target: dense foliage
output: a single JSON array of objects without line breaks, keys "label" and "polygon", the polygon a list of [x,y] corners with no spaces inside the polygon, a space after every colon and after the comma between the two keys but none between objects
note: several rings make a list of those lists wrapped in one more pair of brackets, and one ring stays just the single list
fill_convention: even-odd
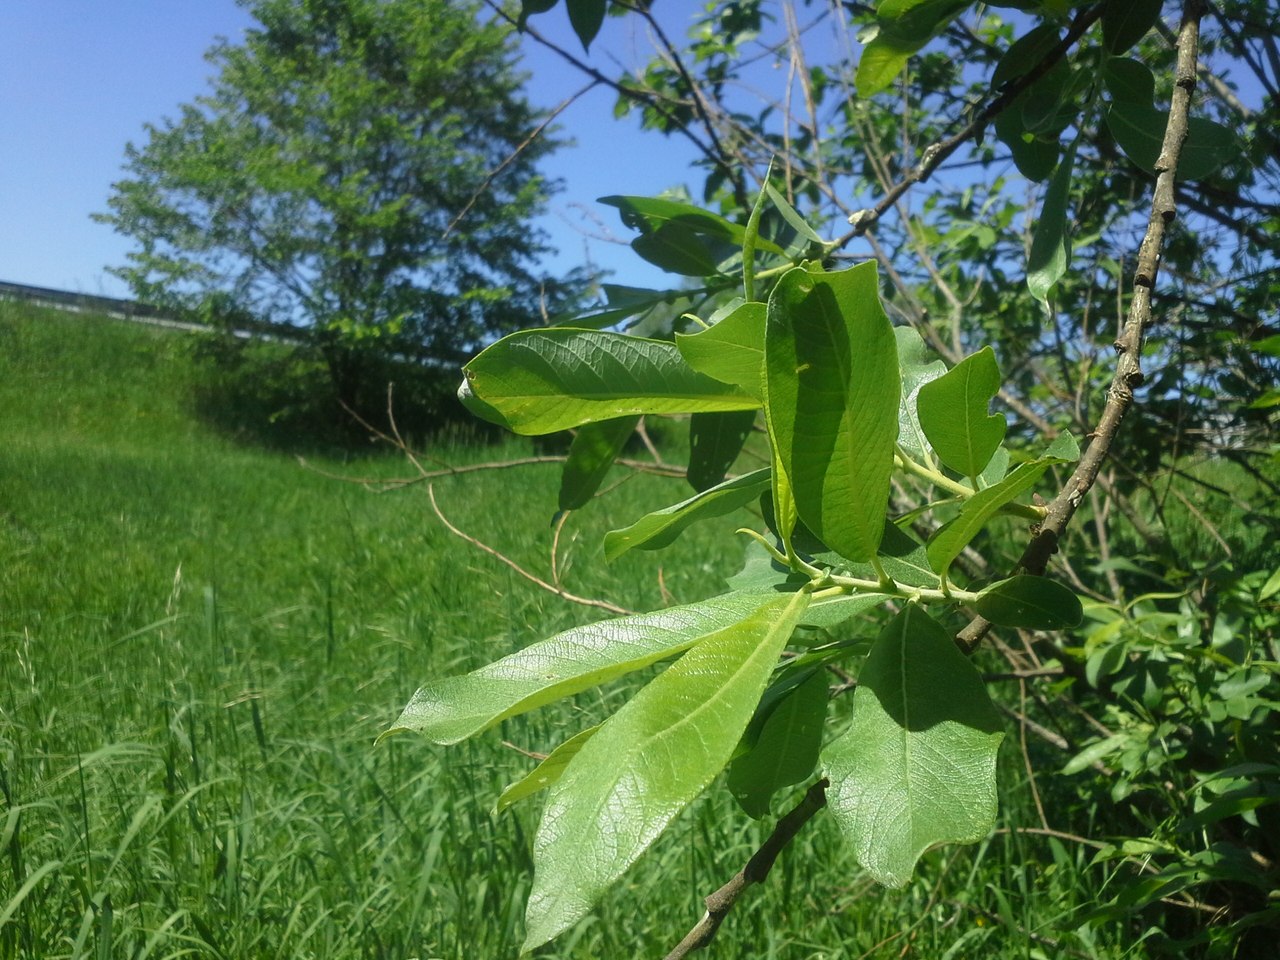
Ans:
[{"label": "dense foliage", "polygon": [[[971,4],[906,0],[824,6],[803,26],[793,5],[711,1],[680,48],[646,3],[565,0],[575,32],[589,47],[611,10],[647,27],[659,50],[651,65],[613,80],[622,112],[697,146],[708,174],[702,199],[613,197],[641,257],[685,279],[667,291],[612,287],[599,310],[503,338],[467,364],[461,396],[481,416],[525,435],[577,428],[558,506],[576,510],[589,502],[640,416],[687,416],[694,495],[605,536],[605,557],[671,546],[688,526],[760,503],[744,570],[714,599],[567,631],[464,676],[428,681],[395,724],[451,744],[526,711],[662,661],[673,662],[611,716],[565,740],[506,799],[547,791],[527,916],[529,948],[571,928],[718,774],[753,818],[808,785],[804,801],[778,824],[779,844],[826,805],[866,874],[901,887],[930,847],[985,838],[994,827],[996,754],[1006,728],[983,681],[1015,682],[1019,695],[993,701],[1016,722],[1028,776],[1064,804],[1040,805],[1041,832],[1093,846],[1116,880],[1054,936],[1085,949],[1092,926],[1119,922],[1145,950],[1215,956],[1269,956],[1280,922],[1277,594],[1275,413],[1277,386],[1274,272],[1280,255],[1277,38],[1266,3],[1186,4],[1176,14],[1157,2]],[[708,914],[671,956],[706,945],[745,884],[762,880],[778,851],[767,843],[741,876],[707,899]],[[788,69],[790,89],[752,111],[744,100],[759,62]],[[537,32],[537,17],[555,3],[523,3],[528,36],[582,62]],[[1175,514],[1169,499],[1182,478],[1198,487]],[[859,27],[859,62],[819,53],[852,49]],[[1093,774],[1077,799],[1066,776]],[[1060,757],[1027,746],[1037,736]]]},{"label": "dense foliage", "polygon": [[420,361],[458,362],[488,337],[529,323],[564,302],[565,285],[538,272],[538,260],[548,252],[543,236],[529,224],[549,192],[537,165],[558,143],[550,136],[533,137],[543,120],[521,94],[509,27],[479,20],[475,5],[441,0],[252,0],[248,6],[258,23],[238,45],[223,40],[207,55],[218,70],[211,92],[182,108],[179,118],[148,128],[147,142],[127,149],[126,178],[117,183],[103,219],[139,245],[117,272],[141,300],[241,329],[263,323],[320,351],[340,400],[355,405],[364,389],[385,390],[386,382],[370,384],[376,364],[392,354]]}]

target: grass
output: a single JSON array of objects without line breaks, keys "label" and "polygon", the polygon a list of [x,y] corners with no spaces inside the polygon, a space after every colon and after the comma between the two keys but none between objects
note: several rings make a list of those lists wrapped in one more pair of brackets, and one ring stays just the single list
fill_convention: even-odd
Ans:
[{"label": "grass", "polygon": [[[40,958],[496,958],[517,956],[537,803],[496,819],[488,813],[499,790],[530,766],[500,740],[543,751],[620,703],[619,691],[601,691],[508,723],[496,734],[447,750],[408,737],[372,744],[423,678],[472,668],[593,614],[560,602],[449,535],[431,514],[420,486],[381,496],[302,467],[288,454],[239,442],[200,417],[194,399],[202,374],[185,335],[0,302],[0,956]],[[1124,928],[1074,928],[1070,918],[1105,878],[1078,843],[1016,832],[1037,822],[1017,749],[1005,749],[1001,833],[976,846],[931,852],[912,887],[887,894],[859,875],[827,819],[820,816],[723,928],[712,956],[777,958],[1130,956],[1140,949]],[[699,900],[737,870],[765,834],[718,790],[696,804],[587,922],[535,956],[547,958],[662,956],[699,916]],[[606,569],[598,546],[608,515],[595,504],[573,519],[565,562],[570,588],[642,609],[717,593],[737,562],[716,528],[691,532],[678,555],[633,555]],[[438,483],[439,502],[458,526],[545,571],[557,477],[553,467],[521,474],[479,473]],[[398,456],[372,450],[310,461],[327,472],[385,477],[408,472]],[[637,477],[618,500],[635,513],[681,496],[671,481]],[[495,447],[445,445],[432,452],[455,464],[529,453],[514,440]]]}]

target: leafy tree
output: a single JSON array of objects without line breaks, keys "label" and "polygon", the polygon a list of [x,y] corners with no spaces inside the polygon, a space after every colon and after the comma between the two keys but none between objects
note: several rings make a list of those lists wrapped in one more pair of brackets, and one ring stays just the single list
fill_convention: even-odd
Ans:
[{"label": "leafy tree", "polygon": [[375,357],[397,354],[412,360],[458,362],[490,336],[534,321],[544,309],[556,309],[569,290],[563,282],[538,274],[537,261],[548,252],[543,236],[529,225],[550,190],[537,165],[558,143],[538,130],[542,119],[521,94],[509,27],[479,20],[476,4],[444,0],[245,0],[257,23],[239,46],[222,40],[207,55],[219,71],[210,93],[183,107],[179,118],[149,128],[146,144],[128,146],[125,179],[116,184],[104,220],[139,244],[118,273],[142,300],[233,325],[264,323],[321,351],[340,400],[355,404]]},{"label": "leafy tree", "polygon": [[[524,435],[577,428],[562,479],[561,510],[587,507],[638,418],[678,414],[689,422],[688,494],[605,535],[603,557],[674,547],[688,527],[757,506],[743,567],[718,597],[567,630],[463,676],[428,679],[393,726],[453,744],[516,715],[662,662],[668,666],[612,715],[564,740],[498,800],[500,809],[546,790],[527,917],[527,947],[536,947],[574,926],[716,776],[754,819],[791,807],[743,870],[706,898],[707,914],[669,956],[678,959],[709,943],[726,913],[807,821],[826,808],[846,838],[850,864],[890,888],[907,884],[930,847],[986,839],[996,824],[996,759],[1010,714],[1023,742],[1040,736],[1045,754],[1023,747],[1025,770],[1051,797],[1032,832],[1078,842],[1109,870],[1107,886],[1052,933],[1056,950],[1097,955],[1090,931],[1105,923],[1124,931],[1126,954],[1269,958],[1280,926],[1280,553],[1276,549],[1277,288],[1280,78],[1276,26],[1266,3],[1136,2],[975,4],[935,0],[829,5],[801,25],[794,5],[712,0],[678,46],[647,3],[566,0],[572,25],[589,46],[608,8],[643,21],[660,49],[652,64],[614,80],[621,111],[697,145],[707,177],[700,205],[683,198],[613,197],[640,257],[686,279],[668,289],[608,288],[609,303],[559,326],[509,334],[467,363],[461,396],[478,415]],[[789,67],[795,92],[751,110],[741,98],[759,61]],[[858,62],[820,62],[802,37],[826,19],[844,50],[863,38]],[[588,66],[538,33],[536,16],[557,4],[525,0],[529,36]]]}]

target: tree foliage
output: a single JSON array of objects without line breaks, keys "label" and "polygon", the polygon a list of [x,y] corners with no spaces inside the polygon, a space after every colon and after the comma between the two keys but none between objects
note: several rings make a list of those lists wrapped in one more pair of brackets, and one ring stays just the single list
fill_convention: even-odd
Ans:
[{"label": "tree foliage", "polygon": [[267,324],[320,349],[341,400],[354,402],[375,356],[398,355],[416,361],[459,361],[490,336],[534,322],[543,309],[556,309],[567,293],[565,284],[537,272],[548,246],[528,221],[539,212],[550,188],[537,166],[558,142],[538,132],[542,119],[522,96],[509,27],[481,20],[476,5],[436,0],[252,0],[247,5],[258,23],[239,44],[221,40],[207,55],[218,71],[210,92],[182,108],[179,117],[147,128],[147,141],[127,148],[126,178],[117,183],[103,219],[138,244],[117,272],[142,300],[233,325]]},{"label": "tree foliage", "polygon": [[[698,493],[628,523],[604,538],[607,559],[633,548],[678,547],[679,534],[756,500],[742,572],[730,579],[728,593],[664,612],[683,624],[676,632],[649,613],[597,624],[589,656],[563,645],[564,634],[463,677],[428,682],[393,729],[418,730],[445,743],[478,707],[516,701],[521,710],[620,676],[619,666],[670,659],[665,672],[554,752],[525,782],[550,791],[535,845],[526,945],[536,947],[576,924],[697,793],[727,768],[726,784],[749,816],[766,817],[780,800],[808,787],[771,839],[723,889],[707,898],[707,915],[670,956],[705,946],[745,885],[761,881],[781,846],[826,804],[845,838],[851,860],[886,886],[903,886],[928,848],[990,836],[996,821],[997,754],[1007,729],[995,705],[1062,755],[1038,762],[1024,745],[1025,768],[1067,801],[1048,812],[1040,830],[1077,837],[1080,831],[1107,832],[1097,861],[1115,865],[1115,884],[1074,917],[1077,926],[1120,923],[1136,943],[1205,956],[1267,956],[1280,929],[1280,553],[1275,548],[1279,105],[1276,28],[1262,2],[976,4],[919,0],[811,8],[805,24],[794,4],[715,0],[704,7],[681,47],[647,3],[565,0],[584,46],[595,44],[606,7],[645,25],[659,49],[644,68],[613,79],[621,112],[700,151],[706,180],[700,201],[673,195],[604,198],[636,234],[632,247],[643,258],[680,278],[668,290],[609,289],[609,301],[552,329],[514,334],[491,344],[466,366],[462,397],[477,415],[526,434],[575,426],[601,432],[569,454],[575,504],[604,479],[600,463],[636,417],[686,415],[691,430],[687,476]],[[752,64],[786,67],[792,86],[778,99],[749,109]],[[537,31],[545,0],[521,5],[530,39],[560,49]],[[1079,801],[1067,777],[1094,772],[1092,805]],[[996,680],[1016,680],[1021,696],[992,693]],[[530,657],[530,675],[509,676],[506,667]],[[1047,816],[1083,819],[1072,834]],[[825,48],[811,38],[828,27],[836,41]]]}]

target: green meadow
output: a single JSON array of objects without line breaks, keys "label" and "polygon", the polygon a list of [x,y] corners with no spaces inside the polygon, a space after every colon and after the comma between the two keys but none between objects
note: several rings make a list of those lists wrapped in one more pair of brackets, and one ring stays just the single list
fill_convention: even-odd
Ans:
[{"label": "green meadow", "polygon": [[[495,818],[496,794],[535,763],[521,751],[544,752],[619,704],[621,690],[603,690],[511,722],[473,742],[446,749],[406,736],[373,743],[425,677],[469,669],[599,613],[550,595],[449,533],[431,513],[424,483],[380,493],[334,476],[380,479],[413,476],[401,454],[376,444],[299,458],[221,428],[196,400],[206,368],[195,361],[192,335],[0,302],[0,956],[29,958],[515,958],[520,943],[537,799]],[[1122,957],[1140,954],[1141,928],[1079,927],[1073,919],[1109,882],[1088,845],[1022,829],[1040,825],[1013,727],[1004,747],[1000,829],[978,846],[932,851],[910,888],[884,892],[861,875],[821,816],[729,918],[708,956],[786,958]],[[587,921],[536,957],[662,957],[702,913],[699,898],[731,877],[766,833],[719,791],[696,803]],[[722,546],[735,518],[687,534],[692,547],[675,555],[635,553],[606,568],[599,543],[603,530],[683,495],[683,481],[641,476],[571,518],[562,535],[559,571],[568,589],[640,609],[717,594],[742,557]],[[553,465],[445,477],[434,482],[440,507],[462,529],[547,577],[558,475]],[[531,455],[527,441],[425,443],[426,454],[454,466]],[[1073,781],[1040,781],[1056,822],[1084,809]],[[1035,755],[1047,771],[1062,765],[1062,754]]]}]

